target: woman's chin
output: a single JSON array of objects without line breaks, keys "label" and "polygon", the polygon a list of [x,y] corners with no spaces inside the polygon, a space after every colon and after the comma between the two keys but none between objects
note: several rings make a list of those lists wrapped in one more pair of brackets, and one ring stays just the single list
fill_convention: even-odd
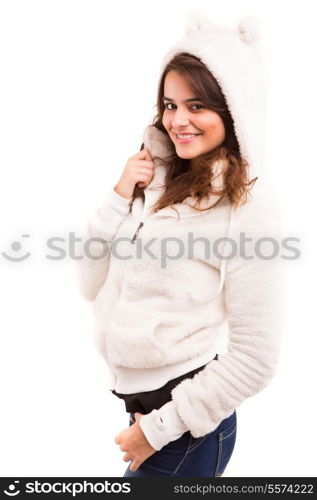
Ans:
[{"label": "woman's chin", "polygon": [[198,146],[198,144],[191,144],[183,145],[175,144],[175,149],[178,156],[179,157],[183,159],[192,159],[202,155],[209,151],[210,151],[214,148],[209,148]]},{"label": "woman's chin", "polygon": [[197,154],[193,154],[181,152],[176,151],[179,158],[180,158],[185,160],[186,159],[192,159],[197,157],[198,156]]}]

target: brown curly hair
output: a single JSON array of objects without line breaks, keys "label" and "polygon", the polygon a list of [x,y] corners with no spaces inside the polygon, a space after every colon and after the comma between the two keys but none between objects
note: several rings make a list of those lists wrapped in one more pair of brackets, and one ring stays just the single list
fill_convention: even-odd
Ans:
[{"label": "brown curly hair", "polygon": [[[248,163],[241,155],[239,146],[234,129],[234,123],[226,103],[226,100],[216,79],[200,59],[192,54],[183,52],[176,55],[166,66],[159,81],[157,99],[157,114],[153,120],[152,125],[167,135],[171,150],[171,154],[164,158],[156,156],[152,158],[154,163],[158,162],[166,166],[165,191],[152,209],[156,211],[167,206],[171,206],[175,203],[180,203],[186,198],[190,196],[196,200],[194,208],[200,211],[207,210],[214,207],[228,197],[233,206],[246,202],[247,195],[257,178],[249,180],[248,175]],[[211,151],[190,160],[181,158],[177,155],[175,147],[162,123],[164,108],[163,98],[164,94],[164,83],[166,75],[170,70],[175,70],[185,78],[195,94],[207,109],[211,109],[221,115],[225,128],[225,138],[222,144]],[[213,184],[216,177],[213,172],[213,166],[218,159],[223,162],[223,189],[214,189]],[[204,198],[208,198],[210,194],[217,194],[219,198],[214,204],[205,208],[199,208],[200,201]],[[144,189],[136,185],[133,194],[132,202],[138,196],[144,196]]]}]

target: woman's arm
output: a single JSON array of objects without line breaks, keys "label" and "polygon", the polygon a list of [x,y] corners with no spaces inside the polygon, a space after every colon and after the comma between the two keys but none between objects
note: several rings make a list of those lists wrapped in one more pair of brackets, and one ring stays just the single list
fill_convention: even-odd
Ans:
[{"label": "woman's arm", "polygon": [[120,195],[112,188],[108,193],[101,207],[93,211],[86,222],[81,235],[80,247],[82,259],[76,261],[79,289],[82,296],[89,301],[94,301],[98,293],[105,281],[108,273],[111,249],[110,245],[116,234],[119,226],[128,214],[130,202],[132,198],[126,198]]},{"label": "woman's arm", "polygon": [[[178,418],[184,429],[188,429],[194,437],[200,437],[216,429],[222,420],[230,416],[243,401],[261,391],[271,381],[277,366],[280,346],[283,309],[283,286],[284,276],[281,243],[281,230],[278,211],[270,199],[259,198],[240,207],[234,217],[230,238],[238,244],[241,238],[251,238],[246,242],[244,252],[239,251],[233,258],[227,260],[224,295],[229,331],[228,353],[220,354],[218,361],[213,361],[191,379],[186,379],[172,390],[172,400],[163,406],[140,419],[140,425],[150,443],[155,449],[159,449],[173,439],[173,429],[169,423]],[[278,246],[278,257],[268,259],[263,257],[271,255]]]},{"label": "woman's arm", "polygon": [[128,214],[136,183],[140,187],[145,187],[151,182],[154,167],[151,155],[148,149],[144,148],[135,155],[128,159],[121,176],[116,186],[110,190],[102,206],[94,211],[86,222],[81,237],[81,254],[83,258],[77,262],[78,275],[79,279],[79,288],[83,297],[90,301],[94,301],[99,291],[104,283],[108,273],[110,260],[111,242],[114,238],[119,226]]}]

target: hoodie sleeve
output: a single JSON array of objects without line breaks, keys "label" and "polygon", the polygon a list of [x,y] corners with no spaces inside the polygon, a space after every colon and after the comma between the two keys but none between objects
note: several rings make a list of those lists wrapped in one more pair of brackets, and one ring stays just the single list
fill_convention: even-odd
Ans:
[{"label": "hoodie sleeve", "polygon": [[101,207],[94,210],[87,219],[82,231],[80,241],[81,259],[76,261],[76,267],[78,279],[78,284],[81,295],[88,301],[94,301],[98,293],[106,279],[108,272],[111,250],[110,246],[120,225],[129,212],[129,206],[132,198],[125,198],[120,195],[112,188],[108,193]]},{"label": "hoodie sleeve", "polygon": [[[219,355],[218,360],[211,362],[191,379],[185,379],[172,390],[172,400],[160,408],[141,418],[140,425],[150,444],[157,450],[187,430],[196,438],[214,431],[225,418],[229,417],[243,401],[256,394],[268,385],[276,371],[280,349],[284,299],[284,268],[281,247],[281,226],[278,208],[274,201],[262,196],[243,205],[233,212],[230,235],[232,249],[238,245],[236,253],[226,260],[226,271],[224,285],[224,297],[229,331],[227,352]],[[225,255],[231,254],[227,249]],[[240,243],[245,239],[245,244]]]}]

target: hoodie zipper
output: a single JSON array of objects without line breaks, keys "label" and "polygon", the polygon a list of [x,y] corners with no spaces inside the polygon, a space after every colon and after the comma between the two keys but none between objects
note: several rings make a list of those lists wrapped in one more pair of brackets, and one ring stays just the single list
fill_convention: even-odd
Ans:
[{"label": "hoodie zipper", "polygon": [[134,244],[138,234],[140,230],[144,224],[145,223],[141,221],[139,224],[139,225],[135,233],[134,234],[132,240],[131,238],[131,243]]},{"label": "hoodie zipper", "polygon": [[[141,221],[138,226],[131,240],[131,243],[134,244],[140,230],[144,224],[144,221]],[[158,209],[155,209],[153,213],[154,214],[158,212]],[[143,213],[142,218],[145,218],[145,213],[143,210]]]}]

